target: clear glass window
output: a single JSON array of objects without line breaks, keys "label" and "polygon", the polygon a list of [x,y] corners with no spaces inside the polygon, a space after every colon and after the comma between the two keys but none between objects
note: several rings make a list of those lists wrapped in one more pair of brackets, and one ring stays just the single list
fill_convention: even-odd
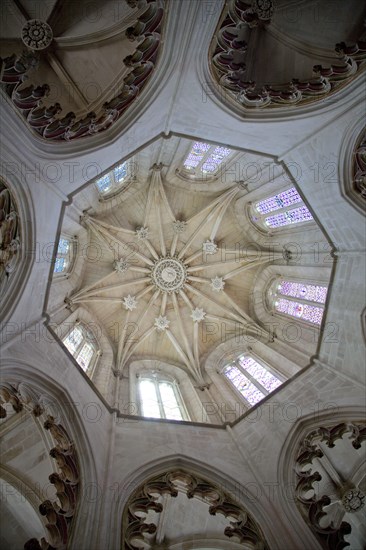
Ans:
[{"label": "clear glass window", "polygon": [[70,239],[61,236],[59,240],[56,257],[54,268],[54,273],[59,274],[67,272],[71,264],[72,248],[72,244]]},{"label": "clear glass window", "polygon": [[144,378],[139,381],[139,393],[141,405],[141,409],[143,416],[154,418],[162,418],[176,420],[181,420],[186,419],[183,404],[175,383],[165,380],[161,380],[157,378]]},{"label": "clear glass window", "polygon": [[93,359],[96,354],[96,346],[91,342],[91,338],[89,337],[85,328],[83,325],[76,325],[64,339],[63,342],[68,350],[73,356],[84,371],[86,372],[91,364]]},{"label": "clear glass window", "polygon": [[117,191],[118,189],[128,177],[128,166],[126,161],[116,167],[108,173],[103,176],[96,181],[96,185],[99,192],[101,196],[106,196],[113,193]]}]

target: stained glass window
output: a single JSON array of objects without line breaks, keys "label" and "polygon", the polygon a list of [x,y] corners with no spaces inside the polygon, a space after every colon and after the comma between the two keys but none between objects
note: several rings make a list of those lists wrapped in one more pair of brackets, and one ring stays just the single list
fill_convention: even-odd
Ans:
[{"label": "stained glass window", "polygon": [[278,293],[285,296],[289,296],[303,299],[324,304],[326,300],[327,292],[327,287],[325,286],[316,285],[284,280],[282,280],[278,286]]},{"label": "stained glass window", "polygon": [[58,245],[56,258],[54,268],[54,273],[60,274],[66,272],[70,264],[70,260],[72,252],[72,248],[70,240],[64,237],[60,237]]},{"label": "stained glass window", "polygon": [[263,200],[256,203],[255,208],[262,214],[266,214],[277,210],[303,201],[300,196],[294,187],[288,189],[288,190]]},{"label": "stained glass window", "polygon": [[183,407],[179,396],[173,383],[168,381],[156,379],[155,377],[150,379],[146,378],[142,379],[139,383],[139,389],[142,414],[147,417],[154,418],[163,418],[177,420],[182,420],[184,419],[182,411]]},{"label": "stained glass window", "polygon": [[195,174],[215,174],[224,160],[230,156],[233,152],[232,150],[222,146],[217,146],[199,142],[195,142],[185,159],[184,164],[183,162],[185,168]]},{"label": "stained glass window", "polygon": [[245,398],[251,405],[254,405],[260,401],[265,397],[265,394],[260,391],[243,373],[238,367],[235,366],[225,367],[224,373],[226,377],[230,380],[237,389]]},{"label": "stained glass window", "polygon": [[[278,228],[290,225],[313,220],[311,213],[304,204],[299,194],[293,186],[285,191],[279,193],[257,202],[254,205],[252,216],[253,221],[267,228]],[[273,213],[272,215],[267,215]]]},{"label": "stained glass window", "polygon": [[271,297],[274,301],[274,307],[276,311],[300,319],[319,325],[321,324],[324,311],[324,305],[326,301],[328,287],[325,285],[309,283],[299,281],[283,280],[276,283],[274,292]]},{"label": "stained glass window", "polygon": [[116,167],[111,171],[97,180],[96,185],[100,194],[103,195],[107,195],[117,190],[123,181],[127,178],[128,172],[128,166],[126,161]]},{"label": "stained glass window", "polygon": [[281,385],[281,381],[251,357],[239,357],[239,363],[241,367],[242,367],[269,392],[271,392],[279,386]]},{"label": "stained glass window", "polygon": [[320,325],[322,320],[323,312],[324,312],[323,308],[282,298],[275,301],[275,309],[279,312],[308,321],[312,323]]},{"label": "stained glass window", "polygon": [[281,380],[274,375],[269,370],[259,363],[252,356],[240,356],[237,361],[225,367],[223,371],[224,375],[228,378],[235,387],[252,406],[262,400],[266,395],[274,390],[282,384]]},{"label": "stained glass window", "polygon": [[90,342],[91,339],[90,334],[88,334],[85,327],[81,324],[76,326],[75,326],[63,341],[64,344],[68,350],[73,356],[84,371],[86,372],[88,369],[96,352],[95,346]]}]

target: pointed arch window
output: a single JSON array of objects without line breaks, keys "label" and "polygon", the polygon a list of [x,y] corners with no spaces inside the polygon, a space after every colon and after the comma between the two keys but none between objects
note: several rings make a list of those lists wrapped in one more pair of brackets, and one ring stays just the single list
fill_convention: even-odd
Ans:
[{"label": "pointed arch window", "polygon": [[151,418],[161,418],[175,420],[190,420],[186,410],[176,381],[158,377],[156,374],[139,376],[138,387],[141,411],[142,415]]},{"label": "pointed arch window", "polygon": [[81,367],[85,373],[89,371],[95,362],[98,352],[94,337],[86,328],[82,323],[77,323],[63,340],[65,346]]},{"label": "pointed arch window", "polygon": [[252,205],[251,218],[254,223],[266,229],[274,229],[299,223],[312,221],[313,218],[310,212],[303,202],[301,197],[295,188],[291,187],[275,195],[273,195],[257,202]]},{"label": "pointed arch window", "polygon": [[273,391],[284,382],[266,366],[251,355],[241,355],[234,361],[224,367],[222,372],[239,393],[243,396],[250,406],[254,406],[266,396]]},{"label": "pointed arch window", "polygon": [[61,235],[60,239],[59,239],[56,257],[54,268],[54,274],[64,274],[70,271],[72,263],[74,252],[75,243],[74,239],[69,238]]},{"label": "pointed arch window", "polygon": [[112,170],[97,180],[95,183],[100,195],[104,198],[115,194],[127,179],[129,175],[130,169],[129,165],[126,161],[117,166]]},{"label": "pointed arch window", "polygon": [[198,141],[193,143],[183,162],[183,168],[190,175],[199,177],[212,176],[216,175],[219,169],[225,161],[229,159],[233,155],[234,151],[221,145],[214,145]]},{"label": "pointed arch window", "polygon": [[270,298],[275,311],[296,318],[315,324],[320,325],[322,320],[327,293],[328,289],[327,285],[321,284],[309,283],[293,280],[280,279],[275,281],[270,290]]}]

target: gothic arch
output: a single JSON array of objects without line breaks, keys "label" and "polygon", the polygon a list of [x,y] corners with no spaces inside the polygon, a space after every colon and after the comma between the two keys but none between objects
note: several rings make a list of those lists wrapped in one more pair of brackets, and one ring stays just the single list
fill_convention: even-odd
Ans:
[{"label": "gothic arch", "polygon": [[[80,524],[82,532],[88,533],[95,519],[96,509],[89,505],[87,522],[80,511],[81,503],[90,503],[88,492],[96,485],[97,472],[89,439],[75,406],[80,405],[79,403],[74,403],[66,391],[62,389],[44,374],[40,375],[39,370],[32,365],[18,360],[6,359],[0,369],[1,377],[1,401],[10,403],[13,409],[20,412],[24,409],[33,414],[36,419],[41,418],[45,420],[46,437],[52,442],[56,444],[55,447],[62,450],[65,445],[69,444],[68,456],[73,457],[75,452],[75,458],[71,459],[76,465],[76,469],[72,466],[73,473],[77,478],[78,495],[76,509],[76,514],[72,516],[72,529],[69,529],[69,540],[70,548],[78,548],[78,542],[75,538],[78,534]],[[53,458],[59,464],[64,461],[57,451]],[[52,524],[47,514],[53,515],[52,510],[48,510],[46,515],[48,522]],[[66,459],[67,463],[66,467],[70,466],[68,457]]]},{"label": "gothic arch", "polygon": [[[329,520],[324,524],[321,518],[327,515],[327,511],[322,509],[333,503],[327,495],[317,495],[314,486],[322,480],[319,470],[318,462],[324,454],[318,443],[323,441],[328,449],[333,449],[342,438],[350,440],[353,450],[360,449],[366,440],[366,433],[365,412],[363,407],[349,406],[337,407],[336,412],[330,403],[330,412],[313,413],[304,417],[293,425],[282,448],[278,462],[278,481],[282,491],[284,510],[289,520],[308,536],[310,531],[315,543],[315,539],[324,548],[331,550],[335,548],[342,548],[349,545],[344,539],[351,531],[349,523],[338,521],[334,526]],[[359,480],[366,477],[366,466],[364,461],[362,475],[358,466],[355,477]],[[348,480],[341,477],[345,484],[342,490],[344,497],[351,487]],[[306,468],[311,463],[311,469]],[[366,498],[363,494],[364,503]],[[309,495],[313,490],[313,495]]]},{"label": "gothic arch", "polygon": [[[187,498],[194,498],[196,489],[197,495],[204,500],[206,491],[209,503],[210,494],[217,490],[220,494],[219,499],[220,503],[216,502],[215,497],[211,502],[213,510],[210,514],[216,515],[216,512],[225,516],[225,507],[229,506],[227,517],[232,511],[231,520],[235,525],[235,515],[243,513],[249,520],[247,525],[241,525],[242,533],[241,548],[254,548],[254,546],[245,544],[245,532],[246,526],[250,525],[250,537],[257,537],[258,548],[267,549],[272,545],[276,547],[275,540],[264,511],[256,498],[250,490],[240,491],[240,497],[238,497],[238,486],[236,482],[215,469],[184,455],[175,454],[149,463],[128,475],[129,482],[127,486],[123,486],[119,497],[115,521],[119,523],[115,531],[119,532],[121,518],[126,521],[127,508],[132,499],[142,490],[143,486],[151,482],[155,487],[159,487],[160,479],[179,471],[178,476],[185,476],[192,481],[192,494]],[[148,493],[144,492],[141,500],[142,508],[146,513],[151,503],[154,510],[155,506]],[[115,548],[120,547],[124,550],[136,547],[125,544],[125,532],[123,532],[121,540],[114,542]],[[168,481],[168,487],[164,488],[165,480],[163,482],[161,494],[171,491],[172,488]],[[233,536],[236,529],[231,522],[227,537]],[[239,529],[235,534],[240,537]],[[214,509],[217,503],[217,510]]]},{"label": "gothic arch", "polygon": [[10,276],[8,285],[2,297],[1,302],[2,316],[1,320],[4,325],[14,311],[22,295],[23,291],[30,276],[31,270],[36,258],[36,252],[34,240],[34,232],[35,222],[33,204],[30,193],[27,186],[24,181],[20,181],[13,172],[9,178],[7,171],[11,169],[10,163],[4,163],[7,178],[1,178],[5,185],[8,189],[15,202],[16,214],[18,218],[19,228],[19,243],[17,249],[17,260],[15,266],[15,276]]},{"label": "gothic arch", "polygon": [[[365,158],[366,138],[366,129],[363,118],[363,113],[360,113],[360,118],[356,121],[354,121],[348,126],[344,135],[340,152],[339,165],[339,177],[341,192],[342,196],[360,213],[364,215],[366,206],[366,179],[365,166],[366,160],[363,161],[363,168],[360,164],[361,160],[361,154]],[[356,178],[361,181],[357,184],[355,180]]]},{"label": "gothic arch", "polygon": [[[284,7],[269,0],[265,2],[230,0],[223,8],[217,25],[206,46],[209,61],[201,62],[200,78],[205,96],[211,94],[215,102],[236,115],[261,119],[283,119],[332,108],[335,104],[329,100],[334,94],[338,99],[360,82],[365,60],[364,37],[359,35],[349,46],[340,41],[332,47],[311,43],[309,36],[293,36],[282,28],[284,23],[276,18]],[[270,49],[261,50],[257,41],[268,44],[278,57],[288,54],[292,55],[289,67],[302,65],[308,68],[302,75],[289,73],[286,66],[278,66],[273,62],[272,78],[270,82],[263,78],[262,74],[255,75],[255,69],[262,64]],[[309,24],[300,8],[300,17]],[[313,32],[316,37],[314,30],[315,16],[313,13]],[[248,49],[252,58],[245,55]],[[282,72],[287,73],[284,82]],[[345,38],[339,35],[339,41]],[[247,69],[249,64],[249,76]],[[259,77],[260,83],[256,82]]]}]

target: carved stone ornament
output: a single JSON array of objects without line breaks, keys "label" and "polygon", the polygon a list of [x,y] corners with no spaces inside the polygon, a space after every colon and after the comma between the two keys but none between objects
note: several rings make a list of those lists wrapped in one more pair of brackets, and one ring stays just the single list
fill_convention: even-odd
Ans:
[{"label": "carved stone ornament", "polygon": [[158,331],[164,331],[169,328],[170,321],[168,320],[166,316],[164,316],[160,315],[159,317],[155,318],[155,320],[154,324]]},{"label": "carved stone ornament", "polygon": [[[48,399],[44,395],[39,396],[35,390],[23,382],[15,384],[4,382],[0,385],[0,418],[6,418],[8,410],[2,405],[9,403],[17,414],[25,408],[37,418],[44,417],[43,426],[50,433],[55,445],[50,451],[50,455],[55,461],[58,471],[49,474],[49,480],[56,490],[57,501],[44,500],[39,507],[40,514],[46,518],[46,529],[48,533],[47,541],[44,537],[39,541],[35,538],[28,540],[23,547],[27,550],[44,550],[63,549],[67,548],[70,530],[72,526],[72,521],[76,511],[79,493],[79,486],[80,480],[78,459],[74,444],[63,426],[52,416],[46,413]],[[52,408],[55,404],[53,400],[49,399]]]},{"label": "carved stone ornament", "polygon": [[0,180],[0,291],[4,291],[9,279],[16,270],[18,265],[20,246],[21,248],[19,217],[17,207],[13,198],[9,190],[4,183]]},{"label": "carved stone ornament", "polygon": [[139,240],[145,240],[149,238],[150,231],[149,230],[147,227],[140,227],[136,229],[136,235]]},{"label": "carved stone ornament", "polygon": [[126,309],[132,311],[132,310],[137,308],[138,303],[136,297],[129,294],[125,297],[123,299],[123,304]]},{"label": "carved stone ornament", "polygon": [[210,285],[213,291],[219,292],[223,290],[225,285],[225,283],[222,277],[217,276],[213,278],[212,277]]},{"label": "carved stone ornament", "polygon": [[252,7],[253,12],[257,14],[259,19],[264,21],[269,20],[270,20],[273,15],[274,11],[274,9],[273,0],[253,0]]},{"label": "carved stone ornament", "polygon": [[120,259],[115,261],[113,265],[114,268],[116,272],[120,273],[124,273],[125,272],[129,269],[129,265],[128,261],[122,258]]},{"label": "carved stone ornament", "polygon": [[214,255],[217,251],[217,244],[212,240],[209,239],[202,244],[202,249],[205,254],[210,255]]},{"label": "carved stone ornament", "polygon": [[52,31],[47,23],[37,20],[28,21],[22,31],[22,40],[33,52],[32,62],[30,56],[14,54],[2,60],[2,71],[0,75],[0,83],[5,85],[6,94],[10,97],[14,108],[22,115],[31,129],[38,135],[47,140],[58,141],[69,141],[97,134],[110,128],[125,112],[137,98],[154,72],[159,53],[164,16],[164,0],[146,2],[140,1],[131,3],[145,9],[140,12],[133,25],[127,28],[125,32],[126,39],[136,43],[136,50],[122,61],[129,70],[121,83],[115,96],[109,100],[96,112],[87,112],[78,116],[73,112],[69,112],[60,117],[63,108],[58,102],[48,105],[44,103],[51,91],[52,85],[46,83],[39,85],[23,85],[29,70],[37,66],[35,52],[47,48],[52,40]]},{"label": "carved stone ornament", "polygon": [[198,322],[203,321],[206,315],[206,312],[201,308],[196,307],[193,311],[192,309],[191,319],[192,318],[194,322]]},{"label": "carved stone ornament", "polygon": [[[328,513],[323,509],[334,502],[328,495],[318,496],[315,488],[322,479],[321,473],[309,467],[315,459],[320,462],[324,454],[319,444],[324,443],[329,449],[333,449],[337,440],[347,435],[354,449],[360,449],[366,438],[366,423],[349,422],[326,427],[320,427],[309,432],[301,442],[295,464],[295,470],[298,480],[295,491],[296,501],[309,525],[325,548],[332,550],[336,548],[340,550],[350,544],[344,540],[344,536],[351,533],[351,526],[348,522],[343,521],[336,525],[330,520],[327,524],[324,520]],[[356,512],[364,506],[365,496],[361,489],[349,489],[343,494],[341,502],[343,509],[347,512]]]},{"label": "carved stone ornament", "polygon": [[164,257],[156,261],[151,272],[151,278],[156,287],[166,293],[177,292],[184,286],[187,276],[186,267],[182,261],[174,257]]},{"label": "carved stone ornament", "polygon": [[174,233],[179,234],[183,233],[186,230],[187,222],[182,220],[175,220],[171,223],[173,224],[173,229]]},{"label": "carved stone ornament", "polygon": [[152,478],[134,492],[125,508],[123,516],[123,537],[122,546],[123,550],[138,550],[142,548],[146,550],[156,548],[154,537],[150,537],[158,530],[156,523],[147,523],[147,517],[150,510],[160,514],[163,510],[163,504],[158,501],[160,496],[168,495],[172,498],[177,497],[179,492],[185,493],[188,499],[198,498],[208,504],[208,513],[212,515],[221,514],[228,519],[228,525],[224,530],[224,535],[237,541],[245,546],[259,550],[268,550],[268,546],[260,528],[247,511],[219,487],[214,484],[195,475],[182,470],[174,470]]},{"label": "carved stone ornament", "polygon": [[43,50],[47,48],[51,43],[53,38],[53,33],[51,28],[46,22],[37,19],[33,19],[26,22],[22,29],[21,37],[24,44],[28,47],[33,50]]},{"label": "carved stone ornament", "polygon": [[366,201],[366,130],[364,130],[358,140],[354,154],[353,176],[353,180],[354,188],[356,192],[360,197]]},{"label": "carved stone ornament", "polygon": [[342,497],[342,504],[346,511],[350,513],[357,512],[365,506],[365,499],[366,497],[364,492],[359,489],[353,488],[355,489],[350,489],[345,492]]},{"label": "carved stone ornament", "polygon": [[273,84],[273,78],[266,83],[260,84],[248,78],[247,65],[248,61],[247,50],[254,51],[253,66],[261,64],[262,60],[255,57],[256,47],[251,43],[252,29],[256,27],[256,36],[254,40],[259,41],[265,38],[265,26],[270,25],[272,16],[274,12],[274,2],[270,0],[255,0],[251,3],[247,0],[228,0],[224,6],[221,19],[222,23],[213,38],[210,49],[212,53],[211,66],[213,77],[221,90],[219,97],[231,104],[233,99],[241,109],[275,108],[313,102],[322,99],[326,96],[352,80],[358,73],[362,71],[366,61],[366,44],[363,37],[351,45],[347,45],[343,42],[336,44],[333,56],[334,62],[324,67],[314,58],[313,73],[303,80],[299,80],[296,75],[288,82],[281,82],[281,74],[274,76],[280,82]]}]

